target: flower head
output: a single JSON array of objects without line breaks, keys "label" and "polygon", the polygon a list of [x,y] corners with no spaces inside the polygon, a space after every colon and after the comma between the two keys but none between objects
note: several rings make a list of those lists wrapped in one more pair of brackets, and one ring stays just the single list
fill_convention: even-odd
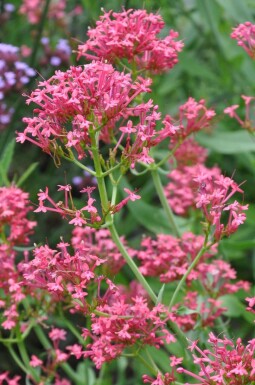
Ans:
[{"label": "flower head", "polygon": [[84,56],[88,59],[106,60],[112,63],[118,63],[119,60],[124,58],[131,62],[135,63],[139,69],[145,69],[157,73],[171,69],[178,61],[178,53],[183,49],[183,43],[175,40],[178,38],[178,33],[170,29],[169,35],[162,39],[156,37],[164,27],[164,23],[160,15],[149,13],[145,10],[133,10],[131,9],[120,13],[112,12],[105,12],[96,23],[96,28],[88,29],[88,40],[83,44],[78,46],[78,57]]},{"label": "flower head", "polygon": [[238,45],[242,47],[248,54],[251,58],[255,58],[255,25],[250,22],[247,21],[246,23],[240,24],[235,28],[234,28],[232,33],[231,36],[232,39],[236,39],[238,43]]}]

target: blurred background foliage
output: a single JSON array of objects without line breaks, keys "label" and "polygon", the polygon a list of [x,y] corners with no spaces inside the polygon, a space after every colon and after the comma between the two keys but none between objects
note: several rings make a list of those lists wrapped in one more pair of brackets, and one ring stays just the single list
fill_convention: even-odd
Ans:
[{"label": "blurred background foliage", "polygon": [[[64,24],[52,21],[46,17],[39,24],[31,26],[24,15],[19,15],[20,0],[10,1],[16,8],[9,20],[0,27],[0,42],[19,46],[26,45],[32,49],[32,59],[28,57],[27,61],[38,73],[37,78],[30,83],[25,93],[34,88],[41,77],[50,77],[56,69],[51,66],[43,69],[39,65],[40,49],[38,42],[42,36],[48,36],[53,45],[59,38],[68,39],[74,51],[77,46],[77,42],[86,41],[86,32],[89,26],[94,26],[101,13],[101,9],[119,11],[123,8],[144,8],[152,12],[160,12],[165,22],[164,35],[171,29],[178,31],[185,45],[177,66],[167,74],[155,76],[152,97],[162,113],[174,115],[189,96],[197,100],[205,99],[207,106],[216,109],[217,115],[209,132],[197,134],[197,140],[209,150],[208,166],[217,164],[228,177],[234,174],[235,180],[239,183],[246,179],[244,201],[250,203],[247,222],[229,239],[222,240],[220,251],[232,264],[237,270],[240,278],[254,282],[255,272],[255,240],[254,236],[255,222],[254,194],[255,168],[255,137],[241,129],[235,120],[223,114],[223,109],[232,104],[240,104],[239,114],[244,117],[244,104],[240,95],[255,95],[255,64],[230,36],[233,27],[246,21],[255,22],[255,2],[251,0],[149,0],[142,1],[134,0],[120,1],[116,0],[100,1],[83,0],[79,1],[71,0],[67,1],[67,13],[71,13],[75,6],[82,6],[82,14],[67,17]],[[32,202],[37,205],[37,191],[48,186],[52,196],[57,200],[63,197],[56,192],[58,184],[72,183],[74,177],[79,176],[83,178],[83,183],[91,186],[93,182],[72,164],[65,162],[57,169],[50,157],[28,143],[21,145],[17,143],[14,149],[7,145],[14,138],[15,132],[23,129],[22,117],[31,115],[31,106],[26,106],[25,99],[19,94],[15,94],[12,100],[15,111],[10,127],[0,133],[0,152],[1,168],[5,164],[9,180],[17,180],[26,172],[30,165],[34,164],[33,169],[29,176],[22,181],[21,187],[30,193]],[[168,225],[162,210],[155,211],[155,205],[159,207],[151,180],[145,176],[139,179],[132,176],[126,182],[140,189],[143,200],[129,205],[130,211],[124,211],[116,217],[121,234],[127,235],[133,245],[137,244],[143,232],[155,233],[168,231]],[[51,245],[55,245],[63,234],[67,240],[71,230],[69,226],[57,216],[48,213],[33,215],[39,224],[38,231],[34,236],[33,242],[47,242]],[[252,325],[240,327],[241,318],[245,306],[232,298],[229,302],[229,316],[233,317],[233,325],[239,328],[240,336],[251,333]],[[129,384],[124,374],[128,364],[128,358],[121,358],[117,363],[119,369],[115,384]],[[190,227],[192,222],[180,219],[180,224],[184,229]],[[94,372],[86,370],[89,376],[87,384],[93,383]],[[81,198],[78,191],[74,190],[76,202]],[[70,64],[76,65],[76,58],[74,53]],[[138,363],[133,369],[139,373]],[[0,1],[0,10],[5,1]],[[158,360],[163,359],[158,351]],[[165,364],[168,370],[169,366],[168,360]],[[81,364],[80,371],[85,370]],[[126,268],[125,275],[129,273]]]}]

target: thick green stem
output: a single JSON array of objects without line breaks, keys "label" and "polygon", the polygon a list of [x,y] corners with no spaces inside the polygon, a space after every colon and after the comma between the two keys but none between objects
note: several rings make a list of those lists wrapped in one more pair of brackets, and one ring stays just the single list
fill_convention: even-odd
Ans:
[{"label": "thick green stem", "polygon": [[22,370],[22,371],[28,375],[30,375],[30,372],[28,370],[23,364],[13,349],[10,345],[6,344],[6,346],[9,352],[16,363]]},{"label": "thick green stem", "polygon": [[[141,273],[131,257],[122,242],[112,221],[111,215],[107,214],[105,218],[107,222],[110,222],[108,227],[111,234],[113,240],[121,253],[137,279],[142,285],[148,293],[152,300],[156,304],[157,298],[155,294]],[[95,135],[91,134],[91,142],[92,146],[91,149],[93,154],[93,158],[97,181],[98,183],[98,188],[101,201],[102,208],[103,214],[108,212],[109,206],[109,202],[106,189],[105,182],[100,161],[100,157],[99,155],[97,139]]]},{"label": "thick green stem", "polygon": [[114,225],[115,224],[113,224],[108,227],[111,233],[112,238],[121,253],[137,279],[141,284],[147,292],[154,303],[158,302],[157,301],[157,297],[146,280],[137,267],[135,263],[128,253],[120,238]]},{"label": "thick green stem", "polygon": [[18,339],[17,346],[21,357],[24,364],[27,369],[27,371],[32,378],[37,382],[39,382],[40,378],[40,377],[37,372],[30,364],[30,359],[25,345],[22,339],[22,335],[20,331],[21,330],[17,330],[17,335]]},{"label": "thick green stem", "polygon": [[190,265],[186,272],[181,279],[178,284],[171,299],[169,306],[169,311],[171,311],[173,305],[174,305],[176,298],[186,279],[195,266],[196,266],[200,259],[203,255],[208,249],[207,242],[207,235],[205,238],[204,244],[200,251],[199,251],[197,255],[193,261]]},{"label": "thick green stem", "polygon": [[174,233],[174,235],[180,238],[181,234],[179,229],[177,225],[171,208],[169,204],[165,195],[160,177],[157,169],[151,169],[152,178],[161,203],[164,209],[166,214],[169,221],[169,223]]}]

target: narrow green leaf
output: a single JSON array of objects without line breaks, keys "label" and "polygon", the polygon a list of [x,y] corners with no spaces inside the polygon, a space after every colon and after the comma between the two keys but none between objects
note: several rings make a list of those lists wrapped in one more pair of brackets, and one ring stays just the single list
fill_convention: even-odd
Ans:
[{"label": "narrow green leaf", "polygon": [[9,185],[10,183],[8,179],[8,173],[13,156],[15,144],[15,140],[11,140],[7,145],[0,159],[0,185],[7,184],[5,185]]},{"label": "narrow green leaf", "polygon": [[156,305],[163,302],[162,301],[162,300],[165,287],[165,284],[163,284],[160,290],[157,298]]},{"label": "narrow green leaf", "polygon": [[31,164],[28,168],[18,180],[16,184],[19,188],[22,185],[33,172],[36,168],[38,166],[38,162],[35,162]]}]

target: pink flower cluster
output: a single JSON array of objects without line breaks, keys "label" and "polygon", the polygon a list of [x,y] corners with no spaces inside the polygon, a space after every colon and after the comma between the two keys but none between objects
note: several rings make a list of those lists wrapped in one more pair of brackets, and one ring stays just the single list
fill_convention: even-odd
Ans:
[{"label": "pink flower cluster", "polygon": [[224,109],[224,113],[228,115],[232,118],[235,118],[242,128],[246,129],[250,132],[254,132],[255,130],[255,125],[254,118],[251,117],[250,105],[253,100],[254,103],[255,97],[254,97],[242,95],[241,96],[245,103],[245,107],[246,111],[245,112],[245,117],[243,121],[237,113],[236,114],[236,109],[238,109],[240,105],[233,105],[228,107]]},{"label": "pink flower cluster", "polygon": [[184,104],[179,107],[179,114],[178,118],[175,118],[170,115],[166,116],[163,122],[166,129],[171,129],[171,127],[176,127],[176,132],[172,139],[172,143],[181,142],[191,134],[201,130],[210,126],[212,120],[215,115],[215,111],[212,109],[208,109],[205,105],[205,100],[201,99],[198,103],[194,98],[190,97]]},{"label": "pink flower cluster", "polygon": [[183,43],[175,40],[178,38],[178,33],[170,29],[169,35],[162,39],[156,38],[164,27],[164,23],[160,15],[149,14],[144,10],[133,10],[131,9],[120,13],[111,12],[105,12],[96,23],[96,28],[87,30],[89,39],[83,44],[78,46],[78,58],[85,56],[88,60],[102,59],[118,64],[120,59],[126,59],[131,63],[135,63],[138,69],[148,70],[157,73],[169,70],[177,64],[178,60],[178,53],[183,49]]},{"label": "pink flower cluster", "polygon": [[[246,220],[245,210],[248,210],[248,205],[241,205],[236,199],[232,204],[227,202],[233,197],[236,192],[243,193],[243,191],[231,178],[220,175],[218,179],[213,179],[210,172],[202,172],[194,178],[195,182],[197,183],[198,193],[196,200],[196,207],[201,209],[208,224],[213,226],[214,230],[214,237],[216,241],[220,240],[223,236],[228,236],[236,231],[239,226]],[[228,211],[228,219],[225,225],[223,221],[223,214],[227,214]]]},{"label": "pink flower cluster", "polygon": [[[118,273],[125,263],[125,261],[122,255],[113,241],[110,234],[109,230],[105,229],[101,229],[97,230],[87,227],[83,228],[77,226],[73,231],[72,241],[72,245],[75,250],[80,247],[80,245],[87,249],[88,254],[96,255],[101,258],[105,261],[103,268],[104,272],[108,275],[110,274],[112,276]],[[129,254],[134,257],[135,251],[129,247],[126,246],[126,241],[124,237],[121,237],[121,241],[126,247]]]},{"label": "pink flower cluster", "polygon": [[[40,20],[46,1],[44,0],[23,0],[19,10],[20,13],[26,16],[30,24],[38,24]],[[65,17],[66,0],[55,0],[51,2],[49,11],[48,16],[51,19],[60,20],[65,18]]]},{"label": "pink flower cluster", "polygon": [[[27,140],[40,147],[46,152],[53,155],[55,159],[58,158],[58,152],[68,154],[73,148],[77,151],[79,159],[83,158],[90,151],[91,137],[95,132],[100,131],[100,139],[109,142],[113,136],[117,135],[115,150],[117,149],[121,141],[125,139],[123,155],[127,163],[134,164],[138,161],[149,162],[154,161],[148,155],[149,148],[154,145],[153,139],[156,134],[155,129],[156,121],[160,119],[160,114],[156,112],[157,107],[153,106],[152,101],[134,106],[130,104],[141,93],[150,91],[149,86],[151,81],[140,78],[133,83],[130,76],[114,70],[111,65],[99,62],[95,62],[82,67],[72,67],[66,72],[56,71],[55,75],[48,80],[39,83],[39,88],[35,90],[27,100],[27,105],[34,101],[39,107],[34,110],[35,117],[22,119],[28,125],[23,134],[19,132],[17,141],[22,143]],[[138,118],[137,124],[133,125],[129,118],[134,116]],[[113,128],[119,120],[122,126],[118,129]],[[131,144],[131,132],[135,141]],[[119,139],[119,132],[122,133]],[[128,123],[124,124],[127,119]]]},{"label": "pink flower cluster", "polygon": [[[97,275],[95,271],[97,267],[105,263],[105,260],[95,255],[90,253],[86,244],[82,244],[74,250],[73,256],[68,250],[69,244],[62,241],[57,245],[58,250],[53,250],[46,245],[35,248],[33,252],[34,258],[29,262],[21,264],[24,278],[24,283],[31,287],[43,289],[47,292],[51,293],[53,300],[60,300],[69,303],[73,309],[84,312],[88,312],[88,306],[86,300],[88,293],[88,286],[94,283],[100,290],[100,283],[105,277]],[[111,284],[110,280],[106,279],[107,283]]]},{"label": "pink flower cluster", "polygon": [[220,177],[221,172],[218,167],[214,167],[210,169],[205,166],[201,164],[196,164],[198,165],[182,166],[178,167],[172,171],[168,176],[170,181],[165,187],[165,194],[174,212],[179,215],[188,216],[190,209],[195,209],[196,205],[196,201],[195,200],[197,196],[198,190],[197,184],[194,180],[195,177],[200,174],[205,174],[210,175],[214,180]]},{"label": "pink flower cluster", "polygon": [[34,232],[32,231],[36,224],[36,222],[27,219],[27,214],[32,208],[29,204],[28,194],[20,189],[14,186],[8,187],[0,187],[0,233],[6,236],[3,239],[6,244],[10,246],[18,245],[27,244],[29,240],[29,236]]},{"label": "pink flower cluster", "polygon": [[7,371],[0,374],[0,385],[20,385],[20,381],[21,377],[17,375],[14,377],[13,378],[9,377],[9,371],[8,373]]},{"label": "pink flower cluster", "polygon": [[[148,276],[154,276],[159,277],[161,282],[171,282],[180,279],[186,272],[190,264],[196,256],[202,247],[204,239],[204,237],[195,235],[192,233],[184,233],[180,239],[170,235],[159,234],[155,240],[150,237],[145,237],[141,243],[142,249],[137,251],[137,257],[141,263],[140,270],[143,275]],[[205,253],[203,260],[211,257],[212,253],[216,254],[216,248],[211,249],[211,253]],[[194,271],[187,277],[187,280],[192,280],[198,276]]]},{"label": "pink flower cluster", "polygon": [[[206,148],[202,147],[191,137],[189,138],[188,138],[175,150],[174,155],[175,160],[177,163],[178,170],[179,169],[185,166],[191,166],[205,163],[206,160],[208,155],[208,151]],[[173,150],[173,145],[171,144],[169,148]],[[173,163],[172,159],[170,159],[170,163]]]},{"label": "pink flower cluster", "polygon": [[254,357],[255,349],[255,339],[250,340],[247,345],[243,345],[242,340],[238,338],[235,345],[232,340],[225,338],[218,338],[213,333],[209,333],[209,342],[211,346],[211,349],[201,350],[198,346],[196,341],[191,343],[190,350],[195,352],[193,355],[194,363],[199,366],[200,370],[198,374],[193,373],[181,367],[177,368],[177,373],[184,373],[197,380],[197,385],[210,385],[216,383],[219,385],[230,385],[251,384],[255,379],[255,361]]},{"label": "pink flower cluster", "polygon": [[[182,301],[181,301],[171,309],[175,312],[176,321],[175,321],[180,327],[186,331],[198,326],[203,327],[213,327],[217,318],[223,314],[226,310],[222,305],[220,297],[226,294],[234,293],[242,289],[242,290],[249,291],[251,285],[246,281],[240,280],[236,282],[232,281],[236,279],[236,271],[225,261],[218,259],[219,260],[214,260],[209,263],[199,263],[194,271],[190,274],[193,278],[188,281],[187,291]],[[200,282],[203,289],[197,288],[196,282]]]},{"label": "pink flower cluster", "polygon": [[[86,335],[91,337],[93,342],[88,345],[84,356],[89,357],[93,360],[97,368],[100,368],[104,362],[111,361],[120,355],[126,347],[133,347],[140,350],[144,345],[151,345],[159,349],[166,341],[168,343],[175,342],[175,338],[167,329],[166,322],[172,317],[164,306],[159,304],[151,309],[149,308],[146,300],[142,296],[137,296],[131,299],[131,303],[125,301],[125,298],[117,292],[109,299],[111,303],[96,307],[98,310],[109,315],[108,317],[102,316],[92,315],[92,333],[88,330],[84,331]],[[162,319],[162,313],[166,316]]]},{"label": "pink flower cluster", "polygon": [[234,28],[230,38],[237,40],[239,46],[241,46],[247,53],[251,58],[255,58],[255,25],[250,22],[247,21],[246,23],[240,24],[235,28]]},{"label": "pink flower cluster", "polygon": [[0,286],[2,293],[0,303],[0,308],[3,309],[3,318],[2,327],[5,329],[11,329],[15,326],[19,316],[18,307],[21,300],[25,298],[24,291],[22,287],[22,277],[18,269],[17,269],[15,261],[17,254],[13,247],[16,246],[21,246],[28,243],[29,237],[33,232],[36,222],[28,220],[27,215],[31,208],[29,204],[28,195],[20,189],[14,186],[8,187],[0,187],[0,232],[1,236],[0,251],[0,261],[1,265],[0,276]]},{"label": "pink flower cluster", "polygon": [[[47,186],[45,190],[38,193],[39,205],[35,212],[45,212],[49,211],[58,213],[63,217],[71,217],[69,223],[75,226],[82,226],[86,224],[94,225],[93,224],[101,221],[101,218],[98,214],[97,208],[94,205],[95,199],[91,195],[93,191],[96,187],[87,187],[82,189],[80,193],[86,193],[88,197],[87,204],[79,210],[74,207],[71,192],[72,188],[71,185],[58,185],[59,188],[58,191],[64,191],[64,201],[56,202],[49,196],[49,192]],[[49,202],[50,206],[45,206],[45,202]]]}]

